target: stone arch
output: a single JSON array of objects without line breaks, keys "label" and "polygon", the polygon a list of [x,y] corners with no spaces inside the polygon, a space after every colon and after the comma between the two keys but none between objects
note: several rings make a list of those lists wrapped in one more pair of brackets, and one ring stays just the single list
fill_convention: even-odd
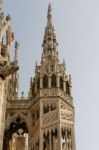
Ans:
[{"label": "stone arch", "polygon": [[56,104],[54,103],[52,103],[50,107],[50,110],[53,111],[56,109]]},{"label": "stone arch", "polygon": [[54,88],[56,87],[56,75],[54,73],[51,77],[51,87]]},{"label": "stone arch", "polygon": [[48,88],[48,76],[45,74],[43,77],[43,88]]},{"label": "stone arch", "polygon": [[43,107],[43,114],[50,112],[49,111],[49,104],[44,104]]},{"label": "stone arch", "polygon": [[24,120],[27,124],[27,117],[20,112],[17,113],[10,118],[10,122],[8,123],[13,122],[15,122],[17,117],[20,117],[23,122]]},{"label": "stone arch", "polygon": [[10,124],[9,128],[5,130],[4,134],[3,149],[4,150],[8,150],[10,145],[10,141],[14,138],[13,137],[14,134],[19,135],[23,135],[24,133],[28,133],[28,130],[27,123],[21,119],[22,118],[18,116],[15,121],[10,122]]},{"label": "stone arch", "polygon": [[63,91],[63,79],[61,75],[60,80],[60,87]]}]

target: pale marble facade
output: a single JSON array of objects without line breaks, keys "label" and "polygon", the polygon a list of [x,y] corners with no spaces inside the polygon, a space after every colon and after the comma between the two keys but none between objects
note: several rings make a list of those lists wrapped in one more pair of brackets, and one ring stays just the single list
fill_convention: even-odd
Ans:
[{"label": "pale marble facade", "polygon": [[[6,21],[4,24],[3,17],[0,25],[1,31],[0,36],[1,34],[1,41],[0,60],[1,64],[0,73],[0,116],[0,140],[0,150],[60,150],[76,150],[75,141],[75,132],[74,121],[75,123],[74,112],[73,99],[71,93],[71,76],[67,75],[65,67],[65,62],[61,63],[59,59],[58,48],[58,43],[57,41],[54,27],[52,23],[51,5],[49,4],[48,8],[47,21],[47,25],[45,29],[45,32],[42,46],[43,50],[41,59],[41,63],[38,65],[36,62],[35,71],[35,77],[30,79],[30,86],[29,95],[26,99],[22,96],[19,100],[18,95],[18,82],[19,78],[18,69],[18,50],[19,46],[17,42],[15,44],[15,55],[14,62],[10,64],[10,53],[9,51],[11,46],[12,40],[11,24],[7,22],[7,21],[11,21],[11,16],[6,17]],[[2,36],[4,31],[6,32],[6,41],[5,46],[3,42]],[[2,62],[6,58],[6,64],[2,67]],[[2,49],[3,45],[7,48],[3,51]],[[6,68],[8,69],[2,73],[2,69]]]}]

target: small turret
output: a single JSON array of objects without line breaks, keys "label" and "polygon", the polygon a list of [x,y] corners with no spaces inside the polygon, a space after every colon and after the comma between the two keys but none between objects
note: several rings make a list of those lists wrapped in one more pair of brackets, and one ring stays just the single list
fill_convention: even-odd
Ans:
[{"label": "small turret", "polygon": [[[19,85],[19,74],[18,70],[13,74],[11,76],[11,81],[10,85],[12,90],[11,89],[10,96],[12,99],[13,100],[18,99],[18,95]],[[17,66],[18,64],[18,53],[19,45],[17,41],[15,43],[15,52],[14,61]]]},{"label": "small turret", "polygon": [[[15,90],[14,96],[16,100],[18,98],[18,94],[19,84],[19,72],[17,70],[14,75],[14,78],[15,82],[14,80],[15,84],[15,89],[14,92]],[[14,60],[18,66],[18,52],[19,48],[19,44],[16,40],[15,45],[15,55]]]}]

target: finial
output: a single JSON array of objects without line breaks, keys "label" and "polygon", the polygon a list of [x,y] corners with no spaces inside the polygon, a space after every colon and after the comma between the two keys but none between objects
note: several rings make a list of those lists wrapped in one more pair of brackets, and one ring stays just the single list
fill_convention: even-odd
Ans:
[{"label": "finial", "polygon": [[16,40],[15,44],[15,48],[18,49],[19,48],[19,44]]},{"label": "finial", "polygon": [[10,21],[11,20],[11,16],[8,14],[6,17],[6,21]]},{"label": "finial", "polygon": [[51,12],[52,8],[51,7],[51,3],[49,3],[48,8],[48,12]]},{"label": "finial", "polygon": [[47,16],[48,20],[48,24],[52,24],[51,17],[52,19],[51,10],[52,12],[51,4],[49,2],[48,9],[48,15]]},{"label": "finial", "polygon": [[24,99],[24,92],[22,90],[21,95],[21,99]]},{"label": "finial", "polygon": [[63,58],[63,63],[65,66],[65,60]]},{"label": "finial", "polygon": [[14,60],[17,61],[18,61],[18,52],[19,44],[16,40],[15,45],[15,55]]},{"label": "finial", "polygon": [[69,81],[71,87],[72,80],[71,75],[69,75]]},{"label": "finial", "polygon": [[35,65],[37,68],[37,62],[36,60]]},{"label": "finial", "polygon": [[64,71],[65,72],[66,71],[66,67],[65,60],[63,59]]},{"label": "finial", "polygon": [[30,79],[30,86],[32,87],[33,80],[32,76]]}]

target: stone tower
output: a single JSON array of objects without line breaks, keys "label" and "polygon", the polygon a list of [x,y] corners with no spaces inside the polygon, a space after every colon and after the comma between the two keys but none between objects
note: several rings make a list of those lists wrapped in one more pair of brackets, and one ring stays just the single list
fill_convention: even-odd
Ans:
[{"label": "stone tower", "polygon": [[[18,98],[18,81],[19,77],[17,69],[18,69],[18,50],[19,46],[17,42],[15,44],[15,56],[14,61],[16,65],[14,71],[6,74],[7,78],[6,79],[3,72],[1,75],[0,82],[7,82],[6,94],[4,93],[5,89],[0,90],[3,95],[2,97],[0,95],[0,100],[5,99],[5,112],[3,115],[4,120],[4,124],[1,123],[1,127],[2,125],[1,131],[4,127],[4,132],[2,132],[3,150],[61,150],[76,150],[75,143],[74,112],[73,99],[71,93],[71,76],[67,75],[65,67],[65,62],[61,63],[58,52],[58,43],[57,41],[54,27],[52,23],[52,14],[51,3],[48,7],[47,20],[47,25],[45,29],[45,32],[42,46],[43,50],[41,58],[41,63],[38,65],[36,62],[35,69],[35,77],[30,79],[30,88],[28,97],[24,99],[23,92],[21,98]],[[9,20],[9,15],[6,19]],[[9,43],[9,40],[6,41]],[[9,37],[8,35],[7,33],[7,37]],[[3,111],[3,106],[2,109]]]},{"label": "stone tower", "polygon": [[30,143],[33,147],[31,148],[34,150],[38,149],[43,150],[76,150],[75,146],[74,125],[74,113],[73,100],[71,94],[71,78],[70,74],[68,78],[68,76],[65,72],[65,62],[61,63],[59,59],[58,48],[58,43],[57,41],[54,27],[52,23],[51,5],[49,4],[48,8],[47,21],[47,25],[45,29],[45,32],[42,46],[43,48],[42,56],[40,65],[36,64],[35,71],[35,76],[31,82],[31,97],[33,100],[33,104],[31,109],[32,115],[32,132]]}]

